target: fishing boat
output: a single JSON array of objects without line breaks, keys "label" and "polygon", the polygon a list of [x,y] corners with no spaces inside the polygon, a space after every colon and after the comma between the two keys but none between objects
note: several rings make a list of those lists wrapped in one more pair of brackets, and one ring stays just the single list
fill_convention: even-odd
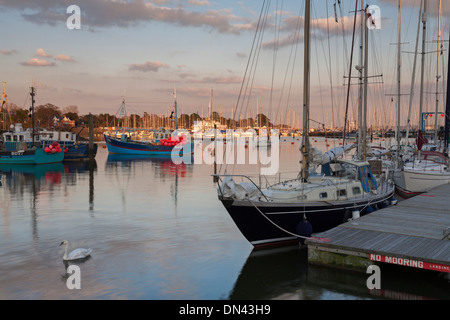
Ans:
[{"label": "fishing boat", "polygon": [[[22,165],[31,164],[44,164],[61,162],[64,158],[64,152],[58,143],[53,144],[52,148],[41,146],[37,140],[33,120],[33,127],[32,131],[24,131],[21,125],[12,126],[10,131],[3,133],[3,145],[0,151],[0,164],[18,164]],[[34,102],[35,90],[33,86],[30,93],[32,100],[32,117],[34,121]]]},{"label": "fishing boat", "polygon": [[[189,138],[189,132],[182,130],[178,130],[177,117],[177,105],[175,100],[175,131],[163,129],[157,130],[139,130],[132,128],[119,127],[112,131],[105,132],[104,136],[107,148],[109,153],[117,154],[140,155],[146,156],[151,155],[170,156],[175,153],[178,155],[184,156],[192,154],[194,149],[193,144]],[[125,100],[124,98],[118,112],[119,113],[126,116],[126,111]]]},{"label": "fishing boat", "polygon": [[[314,233],[321,232],[382,207],[390,205],[394,194],[394,186],[389,177],[389,172],[377,175],[372,172],[372,166],[368,161],[344,159],[343,154],[353,147],[348,144],[323,153],[311,147],[309,139],[310,73],[310,40],[311,0],[306,0],[305,6],[304,57],[303,134],[300,149],[303,156],[301,171],[297,177],[264,187],[256,183],[250,176],[244,175],[217,174],[218,182],[218,197],[245,238],[256,248],[302,242]],[[320,174],[315,170],[320,168]]]},{"label": "fishing boat", "polygon": [[[49,147],[52,143],[57,142],[61,147],[64,152],[64,161],[81,160],[90,159],[90,147],[88,142],[78,140],[75,133],[68,131],[41,129],[35,131],[34,144],[37,144],[43,148]],[[14,125],[14,129],[4,133],[3,136],[4,142],[7,150],[16,150],[19,144],[25,142],[28,148],[31,148],[33,144],[32,136],[33,132],[31,128],[24,129],[20,123]],[[93,148],[92,157],[95,157],[99,146],[93,142]]]}]

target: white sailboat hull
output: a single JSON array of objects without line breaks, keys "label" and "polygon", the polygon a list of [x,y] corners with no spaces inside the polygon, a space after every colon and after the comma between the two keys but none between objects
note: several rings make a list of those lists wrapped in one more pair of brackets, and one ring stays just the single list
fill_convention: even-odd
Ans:
[{"label": "white sailboat hull", "polygon": [[435,171],[419,171],[401,170],[394,172],[394,177],[395,185],[399,188],[404,192],[411,193],[421,193],[426,192],[432,189],[441,185],[446,184],[450,182],[450,172],[446,171],[445,172]]}]

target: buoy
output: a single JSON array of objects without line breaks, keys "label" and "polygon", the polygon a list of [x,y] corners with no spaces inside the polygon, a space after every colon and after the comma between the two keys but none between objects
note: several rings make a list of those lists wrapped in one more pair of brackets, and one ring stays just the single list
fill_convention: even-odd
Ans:
[{"label": "buoy", "polygon": [[296,230],[296,234],[302,237],[298,237],[298,239],[300,244],[303,245],[305,244],[305,238],[307,238],[311,237],[312,233],[312,225],[306,220],[301,220],[297,225]]},{"label": "buoy", "polygon": [[366,213],[368,214],[373,212],[376,210],[371,206],[370,205],[366,207]]},{"label": "buoy", "polygon": [[396,205],[398,202],[398,200],[394,198],[392,198],[391,201],[391,205]]},{"label": "buoy", "polygon": [[51,151],[49,147],[47,147],[43,150],[47,153],[49,153]]}]

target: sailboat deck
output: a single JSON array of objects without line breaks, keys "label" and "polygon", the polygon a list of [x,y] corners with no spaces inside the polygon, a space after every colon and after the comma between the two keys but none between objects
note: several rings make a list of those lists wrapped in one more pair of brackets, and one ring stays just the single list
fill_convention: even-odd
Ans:
[{"label": "sailboat deck", "polygon": [[313,255],[317,256],[317,252],[330,252],[360,257],[378,261],[385,262],[377,259],[381,257],[389,257],[388,262],[420,261],[422,263],[430,263],[435,265],[434,270],[450,272],[450,200],[448,196],[450,192],[450,183],[433,189],[429,192],[401,202],[394,206],[386,208],[341,225],[328,231],[315,235],[322,240],[313,239],[307,241]]}]

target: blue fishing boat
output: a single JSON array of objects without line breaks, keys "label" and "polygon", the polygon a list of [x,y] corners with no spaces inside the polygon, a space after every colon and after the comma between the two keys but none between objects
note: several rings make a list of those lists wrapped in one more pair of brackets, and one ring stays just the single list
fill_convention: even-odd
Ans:
[{"label": "blue fishing boat", "polygon": [[109,154],[110,153],[119,154],[148,155],[158,155],[171,156],[173,152],[176,153],[178,152],[180,156],[189,155],[193,153],[193,142],[188,142],[185,140],[181,140],[177,143],[165,143],[165,139],[158,142],[142,142],[130,139],[130,137],[126,135],[122,135],[121,138],[116,138],[107,134],[104,135]]},{"label": "blue fishing boat", "polygon": [[[113,132],[105,132],[104,136],[107,148],[109,153],[118,154],[141,155],[147,156],[152,155],[170,156],[173,154],[180,156],[184,156],[192,154],[194,149],[194,144],[189,137],[189,133],[178,130],[177,121],[177,105],[175,99],[175,131],[163,129],[157,130],[139,130],[132,128],[125,128],[119,127]],[[126,112],[125,101],[124,98],[118,112],[121,115],[126,117]]]}]

